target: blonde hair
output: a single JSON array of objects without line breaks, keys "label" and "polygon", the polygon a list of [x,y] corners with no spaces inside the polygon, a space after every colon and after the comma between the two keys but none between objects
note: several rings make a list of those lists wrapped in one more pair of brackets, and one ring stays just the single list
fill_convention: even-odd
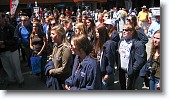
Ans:
[{"label": "blonde hair", "polygon": [[84,34],[87,35],[87,31],[86,27],[84,23],[77,23],[76,26],[76,28],[78,28],[80,32],[80,34]]},{"label": "blonde hair", "polygon": [[55,26],[53,27],[52,27],[51,31],[55,31],[56,34],[60,36],[61,36],[62,40],[62,43],[67,43],[65,44],[70,45],[66,38],[66,32],[64,28],[62,27],[64,26]]}]

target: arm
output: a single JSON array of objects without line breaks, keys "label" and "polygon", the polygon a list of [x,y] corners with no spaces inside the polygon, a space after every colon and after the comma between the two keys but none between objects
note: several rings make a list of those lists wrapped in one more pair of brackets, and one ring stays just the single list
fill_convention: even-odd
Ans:
[{"label": "arm", "polygon": [[70,71],[70,67],[72,64],[72,57],[71,50],[69,48],[65,48],[65,50],[63,50],[62,55],[63,53],[62,58],[62,66],[58,66],[59,68],[52,69],[52,73],[55,74],[63,74]]},{"label": "arm", "polygon": [[145,50],[146,52],[146,48],[145,45],[140,42],[142,41],[138,41],[139,42],[135,44],[134,43],[135,47],[134,51],[135,49],[134,54],[134,58],[135,60],[133,64],[133,70],[136,71],[140,71],[140,70],[144,64],[146,62],[144,61],[148,61],[146,60],[145,59],[146,55]]},{"label": "arm", "polygon": [[37,55],[40,56],[38,55],[42,55],[41,54],[44,50],[46,46],[46,42],[47,42],[46,36],[44,36],[43,39],[43,45],[41,49],[38,53]]}]

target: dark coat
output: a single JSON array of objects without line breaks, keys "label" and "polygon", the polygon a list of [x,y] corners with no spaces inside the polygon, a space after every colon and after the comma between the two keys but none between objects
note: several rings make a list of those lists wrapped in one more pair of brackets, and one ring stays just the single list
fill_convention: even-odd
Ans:
[{"label": "dark coat", "polygon": [[114,71],[115,57],[116,53],[115,55],[115,42],[111,40],[108,40],[108,42],[107,40],[105,44],[104,42],[103,49],[103,53],[101,61],[101,70],[102,76],[107,75],[105,74],[110,74],[115,73],[112,71]]},{"label": "dark coat", "polygon": [[[133,38],[132,41],[133,42],[132,45],[130,53],[130,57],[128,67],[128,72],[127,70],[128,75],[132,75],[139,74],[140,70],[144,65],[147,60],[145,57],[147,56],[146,51],[145,53],[146,49],[145,44],[143,44],[143,42],[135,38]],[[119,47],[121,42],[122,41],[126,39],[122,38],[121,39],[119,42]],[[119,67],[121,67],[120,60],[120,54],[119,57]]]},{"label": "dark coat", "polygon": [[79,61],[78,56],[76,56],[74,62],[73,71],[72,69],[72,74],[67,80],[66,78],[65,85],[66,85],[70,86],[70,90],[100,90],[101,88],[101,76],[100,67],[97,62],[98,61],[94,59],[89,56],[86,56],[84,60],[81,63],[81,65],[78,71],[75,76],[75,73],[77,69]]}]

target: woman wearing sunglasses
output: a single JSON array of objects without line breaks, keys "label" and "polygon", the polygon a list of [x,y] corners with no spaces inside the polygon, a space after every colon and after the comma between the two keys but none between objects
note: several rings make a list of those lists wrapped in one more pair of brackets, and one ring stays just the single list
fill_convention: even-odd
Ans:
[{"label": "woman wearing sunglasses", "polygon": [[119,54],[119,77],[120,85],[122,90],[133,90],[135,89],[135,85],[138,75],[139,77],[139,72],[142,67],[144,64],[146,60],[145,61],[146,52],[145,54],[146,49],[145,45],[138,39],[138,36],[136,31],[135,30],[134,26],[130,24],[125,24],[123,28],[123,36],[119,42],[119,48],[118,46]]}]

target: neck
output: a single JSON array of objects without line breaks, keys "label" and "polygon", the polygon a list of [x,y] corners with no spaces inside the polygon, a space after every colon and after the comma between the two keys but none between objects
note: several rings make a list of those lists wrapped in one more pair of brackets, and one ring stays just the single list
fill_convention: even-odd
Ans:
[{"label": "neck", "polygon": [[83,59],[86,57],[86,53],[85,52],[81,52],[79,56],[80,58],[80,62],[84,60]]}]

